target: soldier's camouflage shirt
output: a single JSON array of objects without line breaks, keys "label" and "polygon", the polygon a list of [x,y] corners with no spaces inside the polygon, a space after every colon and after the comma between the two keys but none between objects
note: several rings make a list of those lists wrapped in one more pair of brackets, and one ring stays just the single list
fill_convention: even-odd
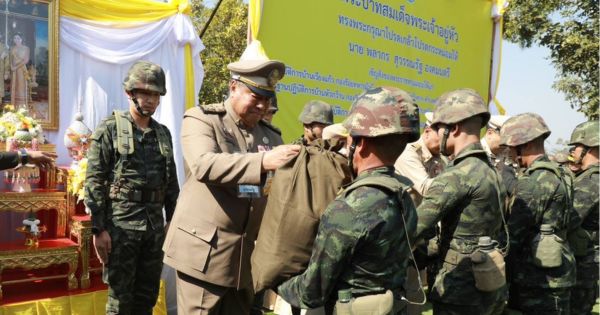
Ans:
[{"label": "soldier's camouflage shirt", "polygon": [[[440,260],[438,264],[439,271],[430,295],[431,299],[445,303],[460,305],[478,305],[482,303],[481,291],[477,290],[470,263],[457,266],[458,262],[446,256],[449,248],[467,255],[473,251],[479,237],[488,236],[494,239],[498,239],[502,223],[501,213],[504,199],[501,191],[499,201],[499,177],[490,164],[486,153],[479,142],[467,146],[452,160],[441,174],[435,177],[421,204],[417,210],[418,217],[417,238],[423,237],[423,233],[441,221],[440,242]],[[453,263],[443,263],[449,260]]]},{"label": "soldier's camouflage shirt", "polygon": [[600,165],[593,165],[584,171],[578,174],[574,182],[574,190],[573,207],[576,212],[577,216],[571,218],[572,222],[571,225],[580,226],[589,231],[593,231],[597,232],[599,229],[599,179]]},{"label": "soldier's camouflage shirt", "polygon": [[549,169],[533,169],[541,162],[550,162],[546,156],[542,156],[534,161],[518,179],[514,201],[511,207],[508,222],[508,226],[510,238],[510,247],[507,259],[507,277],[510,281],[526,287],[557,288],[571,287],[575,282],[575,268],[573,256],[569,249],[563,256],[563,265],[556,268],[541,268],[534,265],[531,245],[533,238],[537,235],[542,224],[549,224],[553,226],[556,233],[566,232],[569,222],[565,222],[569,216],[565,212],[571,212],[571,206],[568,202],[566,187],[559,177]]},{"label": "soldier's camouflage shirt", "polygon": [[578,175],[574,182],[574,191],[573,206],[575,213],[573,216],[571,226],[580,227],[587,231],[590,238],[587,248],[587,253],[583,256],[576,256],[577,272],[577,286],[592,289],[594,288],[599,278],[599,272],[597,259],[598,251],[599,211],[600,205],[599,201],[600,169],[600,165],[593,165]]},{"label": "soldier's camouflage shirt", "polygon": [[[328,207],[321,218],[310,261],[307,269],[304,273],[289,280],[278,287],[278,294],[292,305],[304,308],[314,308],[336,300],[338,290],[351,289],[353,296],[359,296],[382,293],[389,289],[399,289],[404,283],[407,265],[410,257],[409,247],[406,240],[405,227],[410,237],[414,235],[416,223],[416,212],[407,192],[403,194],[403,204],[408,206],[403,209],[396,196],[377,188],[368,186],[360,186],[346,195],[343,191]],[[362,172],[354,182],[370,177],[386,176],[394,177],[398,180],[400,176],[395,174],[393,167],[381,167]],[[403,225],[402,212],[408,226]],[[403,177],[400,182],[410,182]],[[402,185],[407,189],[409,185]]]},{"label": "soldier's camouflage shirt", "polygon": [[[98,231],[105,230],[109,222],[124,229],[145,231],[148,227],[157,228],[163,226],[162,203],[137,202],[130,201],[125,195],[129,189],[149,190],[164,189],[165,195],[164,206],[168,223],[171,219],[179,192],[176,170],[172,154],[169,169],[170,173],[167,177],[167,162],[161,153],[156,129],[161,126],[152,118],[148,128],[142,130],[136,127],[130,114],[127,110],[126,117],[133,124],[134,152],[127,158],[129,167],[123,167],[123,187],[118,195],[114,198],[109,198],[109,192],[115,180],[116,172],[120,163],[120,155],[115,147],[117,137],[116,118],[112,115],[101,122],[96,129],[92,136],[89,150],[87,154],[88,162],[85,184],[85,206],[90,209],[93,228]],[[166,127],[162,126],[167,133],[172,148],[171,136]]]}]

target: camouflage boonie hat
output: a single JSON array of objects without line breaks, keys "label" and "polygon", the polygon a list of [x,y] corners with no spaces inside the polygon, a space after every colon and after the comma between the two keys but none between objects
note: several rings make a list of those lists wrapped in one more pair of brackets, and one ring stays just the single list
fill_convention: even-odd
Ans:
[{"label": "camouflage boonie hat", "polygon": [[132,65],[127,74],[123,82],[123,85],[126,91],[131,91],[135,89],[153,91],[162,95],[166,95],[165,78],[165,74],[162,68],[158,65],[148,61],[138,61]]},{"label": "camouflage boonie hat", "polygon": [[595,147],[600,145],[599,140],[600,136],[600,132],[599,128],[600,126],[599,121],[595,120],[579,124],[573,131],[570,140],[569,145],[581,144],[588,147]]},{"label": "camouflage boonie hat", "polygon": [[527,143],[539,137],[547,138],[551,132],[542,118],[542,117],[534,113],[523,113],[510,118],[503,125],[500,132],[501,139],[499,144],[514,147]]},{"label": "camouflage boonie hat", "polygon": [[312,100],[305,104],[304,108],[299,117],[299,120],[304,124],[319,123],[327,125],[333,124],[333,114],[331,106],[327,103],[319,100]]},{"label": "camouflage boonie hat", "polygon": [[366,91],[358,97],[352,105],[349,115],[342,124],[348,131],[351,136],[364,137],[377,137],[392,134],[407,134],[409,142],[415,142],[419,137],[420,132],[419,109],[408,93],[400,89],[392,87],[379,87]]},{"label": "camouflage boonie hat", "polygon": [[475,90],[469,89],[460,89],[448,92],[447,92],[440,96],[436,102],[436,106],[432,123],[432,127],[440,123],[449,125],[458,123],[464,120],[478,115],[482,115],[482,127],[487,124],[490,118],[490,114],[482,98]]}]

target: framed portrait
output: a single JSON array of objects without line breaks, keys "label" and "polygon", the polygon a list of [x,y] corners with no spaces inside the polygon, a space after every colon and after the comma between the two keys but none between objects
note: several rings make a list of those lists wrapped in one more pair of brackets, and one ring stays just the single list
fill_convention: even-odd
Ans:
[{"label": "framed portrait", "polygon": [[2,105],[11,104],[16,109],[25,108],[29,111],[29,115],[39,121],[46,130],[57,130],[59,125],[58,74],[58,27],[59,15],[58,0],[0,0],[0,90]]}]

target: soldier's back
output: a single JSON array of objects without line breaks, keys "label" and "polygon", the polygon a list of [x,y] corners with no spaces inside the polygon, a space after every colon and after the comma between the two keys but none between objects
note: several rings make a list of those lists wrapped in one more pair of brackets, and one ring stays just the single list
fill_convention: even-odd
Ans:
[{"label": "soldier's back", "polygon": [[533,240],[539,232],[542,224],[551,225],[556,235],[565,240],[570,218],[571,206],[567,189],[562,179],[551,170],[540,166],[551,162],[544,157],[532,164],[518,180],[515,198],[511,211],[508,223],[510,235],[509,269],[511,280],[522,286],[546,288],[560,288],[571,287],[575,282],[575,273],[574,258],[569,248],[564,250],[563,264],[556,268],[541,268],[535,265],[531,248]]},{"label": "soldier's back", "polygon": [[498,239],[502,223],[501,210],[503,200],[499,188],[497,176],[480,145],[475,144],[462,151],[433,182],[418,211],[419,221],[418,232],[423,231],[434,222],[441,218],[440,247],[440,259],[437,263],[438,272],[430,296],[437,304],[445,307],[449,305],[478,306],[480,311],[485,314],[503,303],[504,288],[491,292],[483,292],[476,288],[469,255],[475,250],[480,237],[487,236]]}]

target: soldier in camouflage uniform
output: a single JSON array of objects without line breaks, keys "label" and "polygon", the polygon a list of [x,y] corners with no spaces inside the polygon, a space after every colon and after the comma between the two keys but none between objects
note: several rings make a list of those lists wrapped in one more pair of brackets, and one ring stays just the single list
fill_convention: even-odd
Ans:
[{"label": "soldier in camouflage uniform", "polygon": [[572,159],[569,152],[565,150],[562,150],[557,152],[553,155],[549,157],[550,160],[555,162],[562,166],[567,166],[567,165]]},{"label": "soldier in camouflage uniform", "polygon": [[170,222],[179,192],[170,131],[151,117],[160,103],[160,96],[166,93],[164,73],[160,66],[146,61],[138,61],[130,69],[123,83],[125,91],[129,98],[129,111],[116,111],[98,125],[91,139],[85,185],[85,204],[91,214],[94,247],[104,267],[104,280],[109,285],[108,301],[106,307],[107,314],[151,314],[158,296],[163,254],[161,249],[165,236],[163,206],[166,212],[166,221]]},{"label": "soldier in camouflage uniform", "polygon": [[[397,172],[401,175],[406,177],[414,183],[409,192],[416,207],[420,205],[423,197],[429,188],[435,177],[441,173],[448,162],[447,158],[440,154],[439,145],[439,138],[437,132],[430,127],[433,119],[433,112],[426,112],[424,115],[426,120],[423,132],[418,141],[408,144],[394,165]],[[419,269],[420,276],[414,267],[409,266],[407,279],[405,287],[408,300],[417,301],[423,299],[422,284],[418,276],[425,279],[425,269],[436,257],[428,256],[427,246],[430,242],[434,244],[437,242],[435,238],[437,234],[437,226],[432,229],[428,236],[424,236],[425,242],[419,245],[415,250],[415,256]],[[408,306],[407,311],[408,315],[414,315],[421,314],[424,309],[424,305],[413,304]],[[433,268],[428,268],[428,280],[434,280],[435,274]],[[433,281],[430,281],[429,286],[430,288]]]},{"label": "soldier in camouflage uniform", "polygon": [[[295,307],[313,308],[325,305],[326,314],[349,314],[340,307],[333,311],[333,306],[339,297],[338,304],[356,310],[367,296],[385,304],[390,308],[385,312],[374,312],[369,314],[389,314],[394,306],[397,313],[404,313],[397,301],[405,280],[407,264],[411,255],[408,239],[414,235],[416,224],[416,212],[407,190],[411,185],[410,181],[394,172],[393,164],[407,143],[417,140],[419,135],[419,116],[418,109],[407,92],[391,87],[370,89],[357,98],[344,125],[349,131],[348,141],[350,146],[349,161],[358,177],[343,189],[336,199],[326,209],[321,219],[308,268],[304,273],[289,280],[278,287],[278,294]],[[376,309],[367,303],[367,308]]]},{"label": "soldier in camouflage uniform", "polygon": [[555,162],[559,164],[566,173],[572,177],[575,178],[575,174],[571,168],[571,164],[573,163],[574,159],[568,151],[564,150],[565,151],[559,151],[554,154],[554,155],[549,157],[550,160]]},{"label": "soldier in camouflage uniform", "polygon": [[306,145],[314,140],[322,138],[322,132],[325,127],[333,124],[333,114],[331,106],[326,102],[318,100],[313,100],[306,103],[299,117],[299,121],[303,123],[304,129],[304,134],[292,143],[294,144],[302,144]]},{"label": "soldier in camouflage uniform", "polygon": [[455,156],[443,172],[434,179],[417,211],[418,215],[417,238],[422,238],[424,233],[441,221],[441,228],[439,238],[439,259],[436,264],[437,273],[430,295],[434,314],[501,314],[505,302],[506,290],[505,286],[489,292],[480,291],[476,286],[470,256],[478,247],[479,238],[487,236],[497,240],[502,224],[502,211],[504,200],[499,187],[499,177],[489,160],[479,141],[480,129],[486,124],[490,117],[483,100],[473,89],[460,89],[443,94],[438,98],[431,128],[437,131],[441,140],[440,152],[447,156],[451,154]]},{"label": "soldier in camouflage uniform", "polygon": [[[505,122],[501,130],[501,144],[510,147],[512,157],[526,170],[518,179],[517,186],[508,221],[510,250],[507,259],[507,272],[510,285],[509,307],[520,310],[525,314],[569,314],[570,289],[575,283],[575,261],[571,251],[564,241],[569,223],[571,204],[568,177],[557,164],[549,161],[544,151],[544,141],[550,134],[548,127],[539,115],[531,113],[524,113],[513,117]],[[555,235],[547,238],[551,243],[540,241],[544,232],[540,230],[547,230]],[[553,259],[549,259],[548,253],[556,253]]]},{"label": "soldier in camouflage uniform", "polygon": [[577,212],[573,214],[569,238],[570,244],[575,254],[577,274],[576,284],[571,293],[570,305],[572,314],[590,314],[598,296],[599,266],[598,262],[599,198],[599,174],[600,170],[599,151],[599,121],[590,121],[578,125],[573,132],[569,145],[575,146],[574,155],[577,162],[582,164],[583,172],[578,175],[573,183],[574,189],[573,208]]}]

